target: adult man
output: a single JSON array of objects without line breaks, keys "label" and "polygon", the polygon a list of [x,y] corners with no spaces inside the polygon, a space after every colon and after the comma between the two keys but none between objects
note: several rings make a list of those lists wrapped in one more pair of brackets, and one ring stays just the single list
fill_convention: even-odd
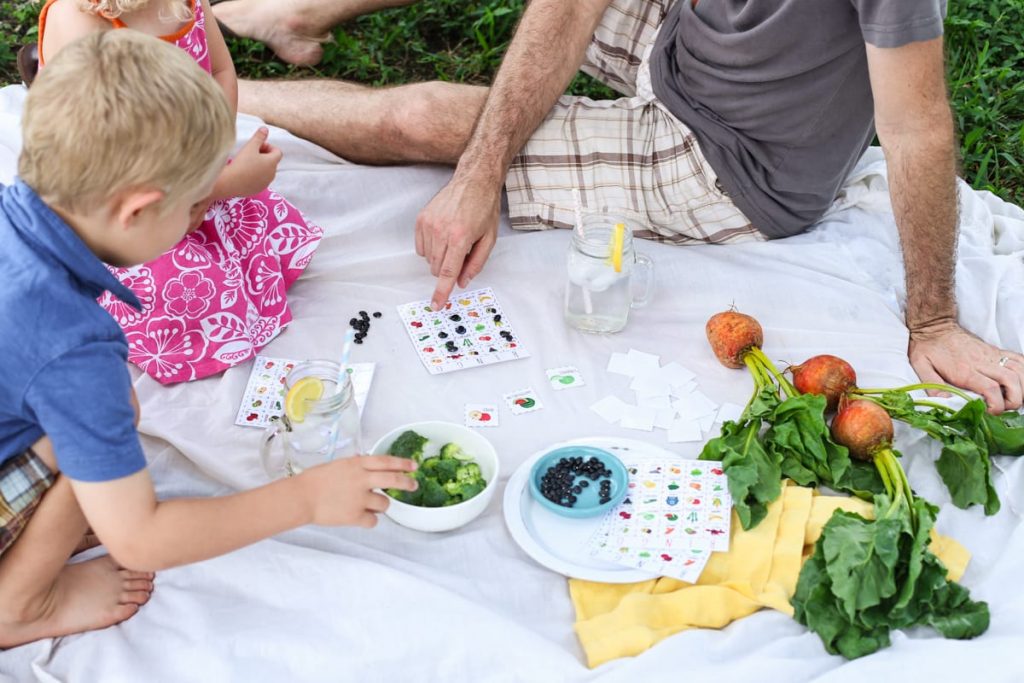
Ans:
[{"label": "adult man", "polygon": [[[636,0],[531,0],[491,89],[432,82],[377,91],[339,82],[247,83],[242,86],[240,107],[324,145],[347,158],[370,163],[431,161],[456,164],[453,178],[422,211],[417,221],[416,246],[438,280],[434,303],[444,302],[456,284],[464,286],[479,273],[495,241],[501,190],[507,190],[512,227],[567,227],[572,221],[571,190],[580,189],[585,206],[607,206],[651,226],[646,236],[673,242],[725,242],[782,237],[803,231],[821,216],[876,130],[887,157],[893,207],[905,257],[910,361],[923,381],[946,381],[981,393],[993,411],[1020,407],[1024,390],[1024,356],[988,345],[959,327],[953,290],[957,217],[953,123],[945,88],[941,33],[946,0]],[[608,103],[560,96],[579,66],[628,96]]]}]

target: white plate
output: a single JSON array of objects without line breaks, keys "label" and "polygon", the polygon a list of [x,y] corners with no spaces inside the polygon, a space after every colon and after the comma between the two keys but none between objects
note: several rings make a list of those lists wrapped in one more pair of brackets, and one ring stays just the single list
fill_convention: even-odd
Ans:
[{"label": "white plate", "polygon": [[606,583],[631,583],[657,578],[657,575],[604,561],[590,556],[586,547],[588,540],[600,525],[603,516],[581,519],[573,519],[561,516],[545,508],[535,501],[529,492],[528,477],[533,464],[545,454],[558,448],[573,445],[584,445],[605,449],[619,456],[662,458],[679,456],[659,447],[635,440],[600,437],[573,440],[553,445],[532,455],[511,475],[504,493],[503,510],[506,524],[514,540],[536,562],[567,577]]}]

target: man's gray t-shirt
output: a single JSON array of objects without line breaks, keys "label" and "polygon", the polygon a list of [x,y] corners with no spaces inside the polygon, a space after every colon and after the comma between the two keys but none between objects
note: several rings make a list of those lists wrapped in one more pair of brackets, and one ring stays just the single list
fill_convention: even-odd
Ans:
[{"label": "man's gray t-shirt", "polygon": [[650,59],[653,93],[679,119],[694,131],[702,150],[724,188],[757,229],[770,238],[785,237],[803,231],[823,214],[875,133],[865,42],[884,49],[941,36],[947,0],[697,0],[678,0],[667,14]]}]

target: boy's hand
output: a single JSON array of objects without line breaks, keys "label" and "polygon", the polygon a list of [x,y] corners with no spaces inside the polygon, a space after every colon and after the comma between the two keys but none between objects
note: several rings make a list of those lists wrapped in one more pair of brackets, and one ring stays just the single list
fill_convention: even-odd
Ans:
[{"label": "boy's hand", "polygon": [[387,510],[390,498],[373,490],[394,488],[410,491],[415,491],[419,484],[406,474],[418,468],[413,460],[385,455],[375,456],[359,456],[340,459],[311,468],[298,476],[305,479],[305,487],[311,501],[313,522],[320,525],[374,527],[377,522],[377,514]]},{"label": "boy's hand", "polygon": [[282,157],[282,151],[266,141],[270,131],[262,126],[245,144],[222,174],[222,178],[228,181],[229,194],[222,198],[251,196],[265,190],[274,179],[277,167]]}]

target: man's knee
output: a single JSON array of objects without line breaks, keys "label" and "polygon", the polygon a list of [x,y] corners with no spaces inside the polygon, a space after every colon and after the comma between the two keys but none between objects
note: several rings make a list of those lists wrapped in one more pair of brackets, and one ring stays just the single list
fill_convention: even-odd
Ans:
[{"label": "man's knee", "polygon": [[486,97],[487,89],[438,81],[433,81],[409,85],[389,91],[391,101],[381,122],[381,135],[386,139],[399,143],[406,149],[424,151],[425,160],[445,160],[437,158],[453,154],[457,158],[467,142]]}]

